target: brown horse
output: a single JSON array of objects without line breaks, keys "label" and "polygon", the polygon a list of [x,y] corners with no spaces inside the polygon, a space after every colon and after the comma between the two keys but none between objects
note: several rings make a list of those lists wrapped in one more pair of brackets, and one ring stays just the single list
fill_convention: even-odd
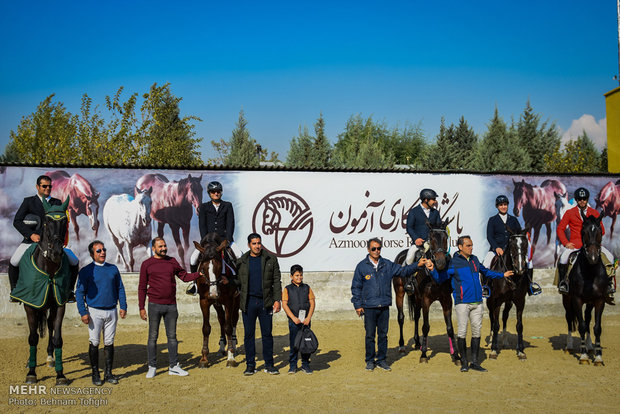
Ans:
[{"label": "brown horse", "polygon": [[94,237],[97,237],[99,225],[98,215],[99,207],[98,198],[100,194],[86,179],[79,174],[69,175],[66,171],[59,170],[45,173],[52,179],[53,186],[51,195],[62,200],[69,196],[70,202],[68,210],[70,219],[73,225],[76,236],[76,240],[79,240],[79,226],[75,217],[86,214],[89,219],[91,229],[94,231]]},{"label": "brown horse", "polygon": [[611,181],[606,184],[595,198],[596,204],[596,210],[601,209],[602,216],[609,216],[612,220],[610,234],[610,238],[612,238],[617,215],[620,214],[620,179],[615,184]]},{"label": "brown horse", "polygon": [[240,300],[240,295],[231,278],[236,270],[232,268],[232,264],[225,263],[223,259],[223,252],[229,242],[215,233],[208,233],[200,243],[194,242],[196,249],[200,252],[198,269],[206,277],[197,279],[200,306],[203,317],[202,331],[203,335],[202,356],[199,362],[199,367],[205,368],[210,365],[208,360],[209,348],[208,344],[211,327],[209,319],[210,315],[210,306],[213,305],[216,310],[221,330],[220,343],[220,353],[224,355],[226,343],[228,345],[226,350],[228,355],[227,362],[227,367],[236,367],[235,354],[237,341],[236,336],[236,326],[239,318]]},{"label": "brown horse", "polygon": [[[185,252],[189,247],[190,222],[193,215],[192,206],[198,215],[198,209],[202,201],[203,189],[201,183],[202,175],[193,178],[190,173],[187,178],[171,182],[163,174],[146,174],[139,179],[136,184],[135,196],[152,187],[151,217],[157,222],[157,236],[163,237],[165,224],[169,225],[175,242],[182,265],[185,265]],[[181,242],[179,229],[183,231],[183,246]]]},{"label": "brown horse", "polygon": [[[440,284],[433,279],[425,266],[415,274],[417,287],[413,295],[407,294],[409,313],[410,319],[415,321],[415,347],[421,350],[420,362],[428,362],[427,350],[428,334],[430,330],[429,317],[429,310],[432,303],[438,300],[441,304],[450,344],[450,352],[452,361],[456,364],[461,360],[455,345],[456,341],[452,321],[452,298],[451,293],[452,289],[450,279]],[[450,258],[447,252],[449,235],[446,230],[446,223],[442,223],[441,227],[431,229],[429,233],[430,248],[425,257],[432,260],[437,271],[443,271],[447,269]],[[398,320],[400,331],[399,352],[404,352],[403,326],[404,322],[403,301],[405,293],[402,278],[393,278],[393,284],[396,296],[396,304],[398,312]],[[402,250],[395,259],[395,263],[403,264],[408,250]],[[421,343],[418,329],[421,309],[423,316],[422,332],[423,336]]]},{"label": "brown horse", "polygon": [[544,180],[540,187],[531,185],[523,180],[520,183],[513,180],[514,188],[513,194],[514,200],[514,207],[513,211],[515,216],[518,217],[522,209],[525,227],[531,228],[533,233],[532,254],[539,238],[541,226],[545,225],[547,236],[547,245],[550,242],[552,233],[551,228],[551,224],[556,218],[556,198],[555,193],[560,194],[566,194],[566,187],[560,181],[554,180]]}]

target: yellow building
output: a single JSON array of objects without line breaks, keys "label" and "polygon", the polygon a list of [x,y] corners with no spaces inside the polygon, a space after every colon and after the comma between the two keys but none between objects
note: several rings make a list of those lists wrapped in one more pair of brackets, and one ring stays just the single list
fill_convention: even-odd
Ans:
[{"label": "yellow building", "polygon": [[607,142],[608,152],[608,171],[611,173],[620,173],[620,86],[604,94],[606,101]]}]

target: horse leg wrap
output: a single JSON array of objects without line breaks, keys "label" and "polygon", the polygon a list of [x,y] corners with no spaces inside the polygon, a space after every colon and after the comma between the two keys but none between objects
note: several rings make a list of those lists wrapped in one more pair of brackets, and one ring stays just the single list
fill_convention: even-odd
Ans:
[{"label": "horse leg wrap", "polygon": [[35,346],[29,346],[30,353],[28,365],[29,368],[35,368],[36,366],[37,347]]},{"label": "horse leg wrap", "polygon": [[54,349],[55,359],[55,369],[57,372],[63,370],[62,359],[62,348],[56,348]]}]

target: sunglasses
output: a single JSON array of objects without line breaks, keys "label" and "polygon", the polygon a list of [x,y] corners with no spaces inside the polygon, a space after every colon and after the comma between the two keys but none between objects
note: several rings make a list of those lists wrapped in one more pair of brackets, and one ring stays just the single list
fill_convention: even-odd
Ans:
[{"label": "sunglasses", "polygon": [[215,193],[221,193],[221,191],[219,190],[212,190],[208,192],[212,194]]},{"label": "sunglasses", "polygon": [[108,250],[105,248],[99,248],[101,249],[98,249],[94,252],[98,253],[105,252]]},{"label": "sunglasses", "polygon": [[44,189],[51,188],[52,188],[52,187],[51,183],[50,185],[40,185],[40,187]]},{"label": "sunglasses", "polygon": [[381,251],[381,247],[373,247],[369,249],[371,250],[370,251],[374,252],[375,251]]},{"label": "sunglasses", "polygon": [[586,197],[582,198],[576,198],[576,201],[584,201],[588,200],[588,198],[584,198]]}]

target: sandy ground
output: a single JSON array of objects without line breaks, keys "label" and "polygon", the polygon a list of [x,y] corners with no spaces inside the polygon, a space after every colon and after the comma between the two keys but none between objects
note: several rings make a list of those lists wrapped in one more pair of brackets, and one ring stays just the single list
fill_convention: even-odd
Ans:
[{"label": "sandy ground", "polygon": [[[288,376],[288,328],[281,320],[274,327],[276,365],[281,371],[279,377],[260,372],[251,377],[243,377],[243,347],[236,360],[242,363],[237,368],[225,368],[225,358],[212,354],[210,359],[212,366],[206,369],[197,368],[201,343],[200,325],[193,323],[180,323],[178,330],[180,363],[191,373],[188,377],[169,376],[167,372],[167,351],[163,343],[159,346],[158,373],[154,379],[145,379],[147,325],[136,321],[121,321],[116,340],[115,373],[122,376],[119,385],[98,387],[99,395],[51,395],[56,378],[53,369],[40,364],[36,371],[47,395],[19,395],[10,387],[23,384],[26,372],[25,363],[28,351],[25,326],[5,323],[0,334],[3,357],[0,361],[2,399],[0,405],[1,412],[59,412],[63,407],[42,405],[41,398],[60,404],[73,404],[83,411],[161,412],[179,409],[199,410],[208,412],[255,413],[279,411],[308,412],[426,412],[579,412],[620,412],[620,389],[618,378],[620,363],[620,315],[604,317],[602,342],[605,366],[579,365],[575,355],[562,352],[566,341],[566,327],[562,317],[533,318],[525,321],[527,361],[519,361],[515,354],[514,319],[509,320],[509,348],[501,352],[498,360],[483,359],[489,373],[462,373],[450,362],[447,339],[442,322],[432,321],[430,341],[430,362],[419,364],[419,352],[411,349],[412,339],[405,354],[397,352],[398,327],[394,319],[390,324],[388,361],[392,364],[393,372],[364,371],[363,328],[361,321],[313,321],[313,327],[320,341],[320,351],[312,357],[313,376],[302,373]],[[91,383],[87,352],[87,328],[67,321],[64,328],[64,354],[65,372],[71,381],[68,392],[91,392]],[[39,345],[39,361],[45,361],[44,347]],[[27,408],[10,399],[37,405]],[[212,350],[216,350],[217,335],[211,337]],[[408,334],[412,334],[413,324],[407,321]],[[489,325],[486,317],[483,333],[488,333]],[[262,369],[262,358],[258,359],[258,367]],[[238,334],[243,337],[241,321]],[[160,340],[165,337],[162,326]]]}]

